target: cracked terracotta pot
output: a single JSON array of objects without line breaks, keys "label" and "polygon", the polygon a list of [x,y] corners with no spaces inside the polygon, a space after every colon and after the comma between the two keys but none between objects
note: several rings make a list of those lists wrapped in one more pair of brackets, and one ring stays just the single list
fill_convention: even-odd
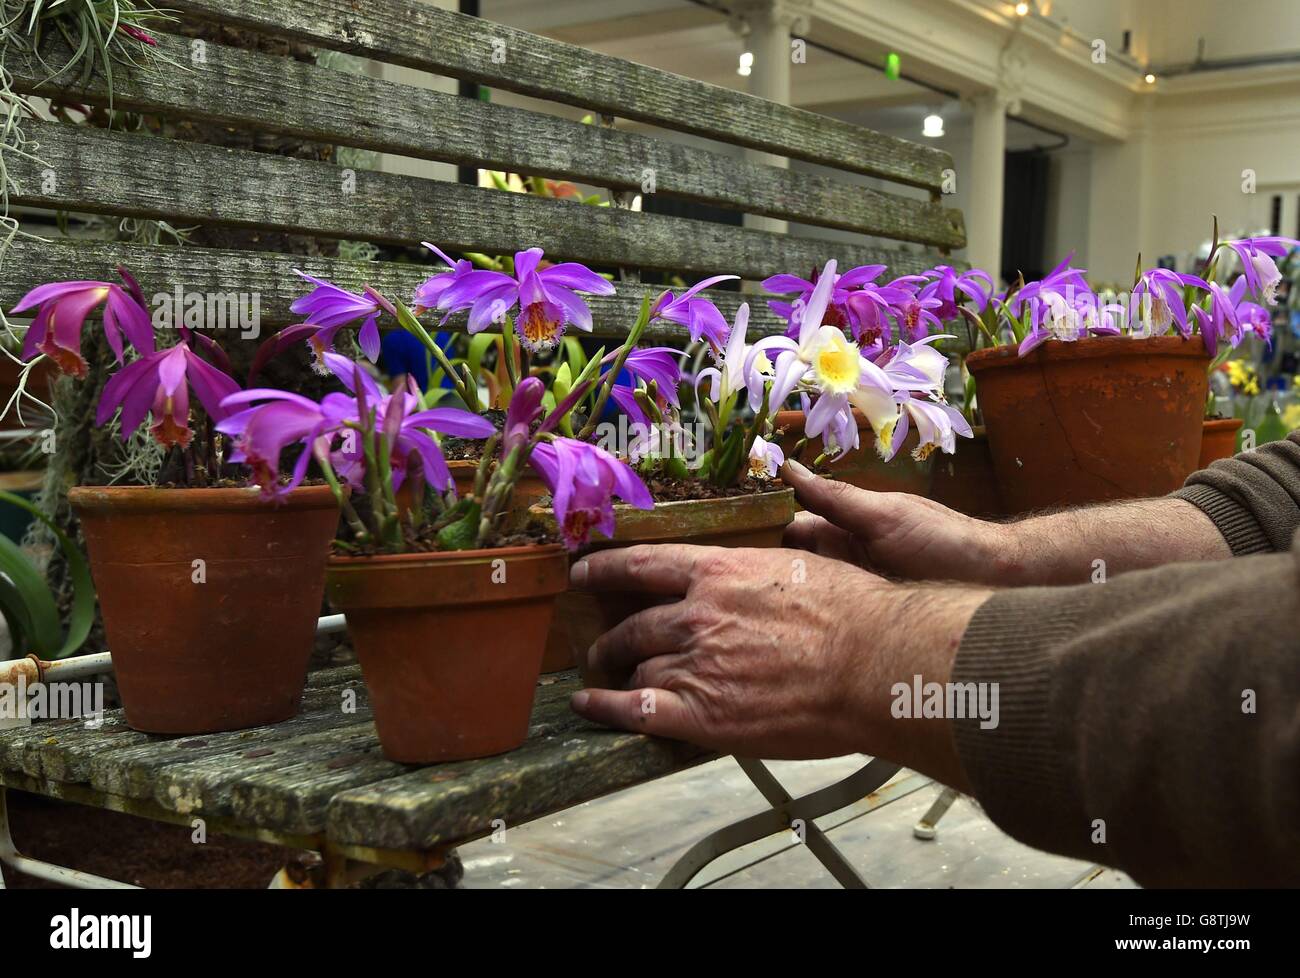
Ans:
[{"label": "cracked terracotta pot", "polygon": [[1204,421],[1200,456],[1198,467],[1203,469],[1215,461],[1232,457],[1236,452],[1237,434],[1243,426],[1243,420],[1238,418],[1214,419]]},{"label": "cracked terracotta pot", "polygon": [[1021,358],[1013,345],[971,352],[966,363],[975,380],[1004,511],[1011,513],[1121,499],[1160,496],[1179,488],[1199,462],[1209,359],[1199,336],[1186,341],[1177,336],[1148,338],[1093,337],[1073,342],[1049,341]]},{"label": "cracked terracotta pot", "polygon": [[[654,543],[681,543],[739,548],[768,548],[781,546],[785,529],[795,516],[794,493],[789,489],[721,498],[657,503],[651,511],[616,504],[615,538],[593,540],[586,552]],[[618,678],[587,671],[584,653],[601,634],[654,601],[643,594],[595,593],[573,590],[562,593],[557,605],[557,614],[548,643],[555,655],[566,649],[568,665],[579,664],[586,685],[596,687],[619,686]],[[548,508],[533,506],[531,515],[554,528],[553,512]]]},{"label": "cracked terracotta pot", "polygon": [[330,558],[326,590],[333,605],[346,615],[348,631],[362,667],[385,757],[401,763],[423,764],[491,756],[516,748],[526,739],[543,652],[558,595],[568,587],[568,559],[559,544],[462,551]]},{"label": "cracked terracotta pot", "polygon": [[165,489],[145,487],[75,487],[68,497],[80,520],[127,724],[148,733],[193,734],[231,730],[280,722],[298,713],[321,606],[327,551],[338,527],[339,507],[328,485],[295,488],[282,504],[268,503],[253,488]]}]

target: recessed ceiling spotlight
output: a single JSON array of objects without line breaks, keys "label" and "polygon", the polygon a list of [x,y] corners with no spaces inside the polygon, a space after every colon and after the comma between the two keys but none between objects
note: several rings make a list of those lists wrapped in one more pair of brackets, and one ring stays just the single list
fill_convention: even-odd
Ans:
[{"label": "recessed ceiling spotlight", "polygon": [[922,136],[936,139],[945,135],[944,126],[944,122],[941,116],[937,114],[931,114],[926,117],[923,124],[923,129]]},{"label": "recessed ceiling spotlight", "polygon": [[1022,1],[1015,4],[1015,12],[1018,17],[1026,17],[1030,11],[1031,7],[1030,3]]},{"label": "recessed ceiling spotlight", "polygon": [[1145,82],[1150,85],[1155,83],[1157,79],[1155,74],[1148,72],[1144,77]]}]

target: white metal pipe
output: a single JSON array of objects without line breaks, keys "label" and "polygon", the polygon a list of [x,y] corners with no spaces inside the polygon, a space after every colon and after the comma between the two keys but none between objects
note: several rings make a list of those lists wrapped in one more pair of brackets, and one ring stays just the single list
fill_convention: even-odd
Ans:
[{"label": "white metal pipe", "polygon": [[112,671],[111,652],[102,652],[73,657],[67,659],[41,663],[41,671],[43,682],[66,681],[91,675]]},{"label": "white metal pipe", "polygon": [[[102,652],[47,662],[32,656],[0,663],[0,683],[16,683],[20,675],[25,676],[29,685],[42,681],[66,681],[91,675],[112,671],[111,652]],[[316,628],[316,634],[330,634],[346,630],[346,620],[343,614],[319,617]]]}]

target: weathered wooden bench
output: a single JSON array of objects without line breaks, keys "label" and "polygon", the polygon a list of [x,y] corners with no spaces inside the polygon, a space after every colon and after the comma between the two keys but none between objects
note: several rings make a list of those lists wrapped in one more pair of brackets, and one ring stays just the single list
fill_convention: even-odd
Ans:
[{"label": "weathered wooden bench", "polygon": [[[410,0],[168,0],[182,21],[223,25],[293,43],[454,78],[595,113],[600,124],[439,92],[266,52],[163,34],[158,52],[183,68],[114,74],[114,108],[255,134],[581,182],[611,191],[617,205],[605,208],[260,151],[54,122],[28,122],[35,159],[10,158],[14,207],[166,220],[170,223],[412,246],[428,239],[451,251],[505,253],[540,245],[551,256],[618,270],[618,296],[593,301],[596,336],[623,335],[648,287],[639,283],[644,271],[677,273],[689,280],[729,271],[753,282],[779,271],[806,273],[835,256],[843,267],[882,262],[895,274],[922,271],[965,242],[960,213],[943,205],[941,191],[951,159],[938,150]],[[436,865],[455,844],[489,833],[495,818],[513,824],[696,764],[710,756],[692,747],[590,727],[567,710],[575,679],[543,680],[527,745],[499,758],[413,770],[385,761],[378,749],[358,672],[348,669],[313,674],[302,716],[276,727],[196,738],[160,738],[132,732],[113,714],[101,730],[64,720],[0,733],[0,785],[164,820],[208,819],[210,829],[325,851],[333,882],[349,859],[419,870]],[[7,309],[32,286],[51,279],[111,279],[119,263],[135,271],[147,292],[257,292],[265,330],[292,322],[288,305],[304,291],[294,266],[352,288],[367,283],[405,297],[433,266],[279,254],[259,249],[253,234],[249,247],[216,249],[66,239],[16,241],[0,261],[0,302]],[[744,763],[774,809],[691,851],[675,881],[725,844],[748,841],[867,794],[897,770],[881,761],[812,799],[789,799],[756,761]],[[664,197],[844,232],[831,238],[771,231],[626,208],[630,193]],[[51,78],[38,62],[10,59],[16,90],[94,105],[107,103],[105,79]],[[616,126],[623,119],[726,144],[714,150]],[[816,830],[809,843],[845,883],[855,878]],[[648,339],[684,344],[684,329],[657,322]],[[736,147],[788,157],[794,170],[755,161]],[[761,333],[783,328],[759,301],[752,321]],[[742,297],[722,290],[709,295],[729,316]],[[363,694],[355,715],[339,711],[344,688]],[[887,190],[865,185],[864,177],[901,186]]]}]

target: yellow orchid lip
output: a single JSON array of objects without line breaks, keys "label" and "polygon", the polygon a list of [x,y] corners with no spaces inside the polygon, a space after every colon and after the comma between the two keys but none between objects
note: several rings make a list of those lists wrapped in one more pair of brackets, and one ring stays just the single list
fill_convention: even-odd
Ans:
[{"label": "yellow orchid lip", "polygon": [[848,342],[838,330],[830,329],[825,332],[813,355],[812,368],[820,388],[825,392],[847,394],[857,388],[861,375],[860,351]]}]

